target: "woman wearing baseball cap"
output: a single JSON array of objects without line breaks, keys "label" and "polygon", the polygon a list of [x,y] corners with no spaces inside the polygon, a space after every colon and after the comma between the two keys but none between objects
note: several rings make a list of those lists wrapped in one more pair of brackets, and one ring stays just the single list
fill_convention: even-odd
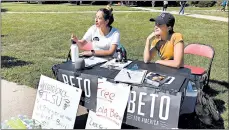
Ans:
[{"label": "woman wearing baseball cap", "polygon": [[161,64],[167,66],[178,68],[183,67],[184,59],[184,45],[183,38],[182,34],[173,32],[173,28],[175,23],[175,19],[173,15],[169,13],[163,13],[156,18],[151,18],[150,21],[155,22],[155,25],[154,30],[147,38],[145,47],[144,52],[144,62],[147,63],[151,61],[157,53],[160,57],[161,60],[156,61],[155,63]]}]

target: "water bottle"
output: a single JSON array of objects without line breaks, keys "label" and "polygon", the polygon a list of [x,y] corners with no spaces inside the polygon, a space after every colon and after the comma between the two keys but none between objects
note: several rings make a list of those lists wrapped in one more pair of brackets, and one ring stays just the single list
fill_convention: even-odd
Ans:
[{"label": "water bottle", "polygon": [[73,62],[77,61],[75,60],[79,58],[79,50],[77,45],[75,41],[73,40],[72,39],[71,52],[71,56],[72,62]]}]

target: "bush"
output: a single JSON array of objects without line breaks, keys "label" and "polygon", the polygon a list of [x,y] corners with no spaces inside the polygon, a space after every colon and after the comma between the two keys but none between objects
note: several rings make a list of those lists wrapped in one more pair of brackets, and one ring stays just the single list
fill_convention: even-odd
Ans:
[{"label": "bush", "polygon": [[210,7],[214,6],[217,2],[215,1],[198,1],[200,2],[196,1],[196,3],[193,2],[196,7]]},{"label": "bush", "polygon": [[192,1],[189,3],[193,6],[196,6],[198,3],[198,1]]}]

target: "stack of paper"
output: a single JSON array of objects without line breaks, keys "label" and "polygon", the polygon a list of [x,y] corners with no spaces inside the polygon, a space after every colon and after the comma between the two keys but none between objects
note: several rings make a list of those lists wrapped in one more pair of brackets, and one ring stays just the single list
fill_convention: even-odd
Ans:
[{"label": "stack of paper", "polygon": [[147,70],[130,70],[125,68],[121,70],[117,75],[114,80],[118,82],[130,83],[137,84],[141,84],[144,80],[145,76],[147,72]]},{"label": "stack of paper", "polygon": [[100,66],[100,67],[109,68],[120,70],[122,69],[131,63],[133,61],[129,61],[129,60],[126,62],[115,62],[116,59],[113,59],[111,60]]}]

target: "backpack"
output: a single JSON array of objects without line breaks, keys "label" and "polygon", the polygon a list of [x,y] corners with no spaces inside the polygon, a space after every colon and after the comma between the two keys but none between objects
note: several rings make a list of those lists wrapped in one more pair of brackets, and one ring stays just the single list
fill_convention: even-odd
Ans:
[{"label": "backpack", "polygon": [[208,97],[210,96],[206,94],[201,90],[199,90],[197,97],[196,105],[195,107],[195,111],[197,116],[200,120],[203,123],[207,125],[212,125],[212,124],[220,119],[220,115],[214,102],[211,97]]}]

